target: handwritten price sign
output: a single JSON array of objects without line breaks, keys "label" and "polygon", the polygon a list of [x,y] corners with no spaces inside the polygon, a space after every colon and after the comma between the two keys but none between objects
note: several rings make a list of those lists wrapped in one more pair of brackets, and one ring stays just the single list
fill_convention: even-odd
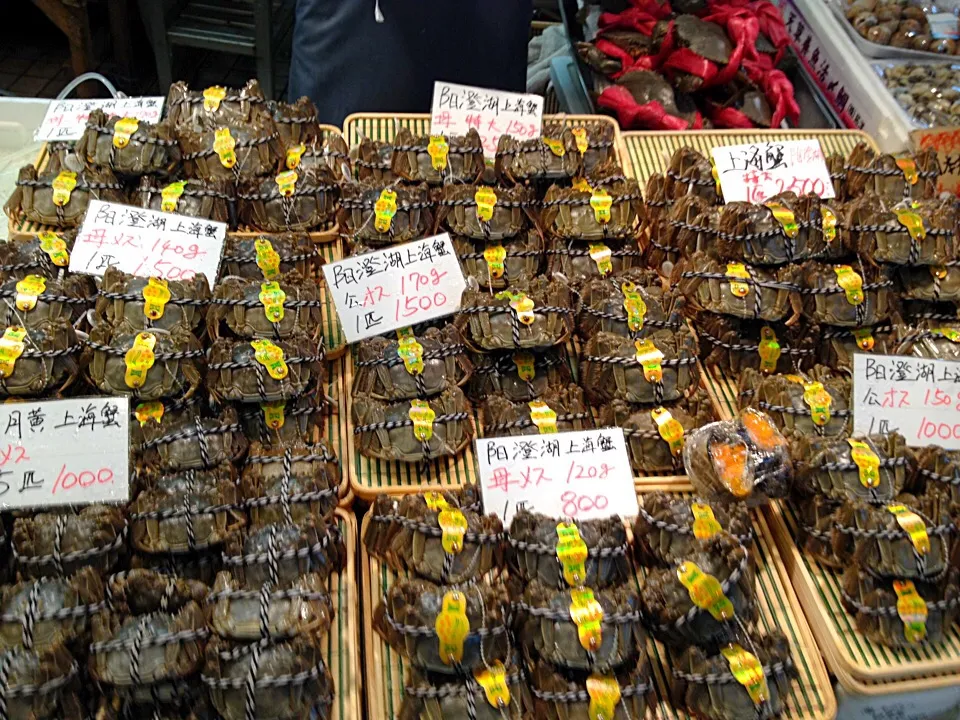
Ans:
[{"label": "handwritten price sign", "polygon": [[921,359],[911,357],[858,354],[854,354],[854,433],[862,434],[898,432],[905,437],[908,445],[918,447],[934,444],[953,450],[960,450],[960,362]]},{"label": "handwritten price sign", "polygon": [[530,510],[552,516],[579,519],[603,518],[615,514],[625,517],[637,516],[638,504],[622,428],[602,429],[541,435],[480,439],[476,441],[482,495],[485,509],[500,516],[507,525],[520,504]]},{"label": "handwritten price sign", "polygon": [[347,342],[354,343],[365,338],[455,313],[460,307],[461,297],[466,285],[460,265],[448,235],[444,234],[323,265],[323,272],[334,302]]},{"label": "handwritten price sign", "polygon": [[227,226],[223,223],[100,201],[92,199],[71,253],[69,269],[74,272],[102,276],[108,266],[115,266],[124,272],[143,277],[158,277],[169,280],[189,280],[199,273],[204,273],[212,287],[217,277]]},{"label": "handwritten price sign", "polygon": [[47,506],[110,502],[125,502],[129,500],[128,431],[128,398],[111,397],[27,402],[0,405],[0,510]]},{"label": "handwritten price sign", "polygon": [[506,133],[522,141],[540,137],[543,111],[543,97],[538,95],[514,93],[460,85],[437,81],[434,88],[432,107],[431,132],[436,134],[453,135],[462,135],[475,128],[481,137],[485,156],[492,159],[495,155],[500,136]]},{"label": "handwritten price sign", "polygon": [[34,137],[34,141],[78,141],[84,133],[89,115],[94,109],[101,109],[109,116],[132,117],[144,122],[156,123],[160,120],[165,99],[159,97],[148,97],[117,98],[106,100],[56,100],[51,102],[44,118]]},{"label": "handwritten price sign", "polygon": [[713,148],[711,152],[721,185],[725,203],[739,201],[762,204],[768,198],[783,192],[791,191],[799,195],[812,193],[822,198],[834,198],[835,194],[819,140],[775,141]]}]

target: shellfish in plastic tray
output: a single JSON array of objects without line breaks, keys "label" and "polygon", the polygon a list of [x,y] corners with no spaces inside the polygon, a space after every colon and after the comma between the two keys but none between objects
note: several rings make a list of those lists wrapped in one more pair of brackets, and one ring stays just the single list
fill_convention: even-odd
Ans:
[{"label": "shellfish in plastic tray", "polygon": [[960,124],[960,63],[934,63],[906,61],[872,63],[873,69],[880,77],[887,89],[914,125],[921,127],[948,127]]}]

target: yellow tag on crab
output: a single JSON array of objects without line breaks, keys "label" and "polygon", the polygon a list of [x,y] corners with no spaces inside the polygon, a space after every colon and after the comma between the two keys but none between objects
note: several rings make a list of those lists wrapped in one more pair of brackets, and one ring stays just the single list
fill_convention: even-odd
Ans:
[{"label": "yellow tag on crab", "polygon": [[734,606],[724,593],[720,582],[713,576],[702,571],[699,566],[690,561],[684,561],[677,569],[677,576],[681,583],[688,591],[691,601],[699,608],[707,611],[718,621],[732,620],[735,614]]},{"label": "yellow tag on crab", "polygon": [[919,173],[915,161],[910,158],[896,158],[895,162],[902,172],[907,183],[914,186],[919,180]]},{"label": "yellow tag on crab", "polygon": [[571,618],[578,629],[578,636],[581,646],[589,652],[595,652],[600,649],[602,638],[602,627],[603,611],[602,607],[595,597],[593,590],[586,588],[570,590],[571,600],[569,610]]},{"label": "yellow tag on crab", "polygon": [[219,157],[221,163],[224,167],[229,169],[235,167],[237,160],[235,152],[236,142],[232,136],[229,128],[220,128],[215,131],[215,136],[213,146],[213,150]]},{"label": "yellow tag on crab", "polygon": [[893,580],[893,587],[897,597],[897,612],[904,626],[904,637],[908,643],[919,643],[924,641],[927,635],[926,624],[928,613],[927,604],[919,594],[913,582],[908,580]]},{"label": "yellow tag on crab", "polygon": [[711,174],[713,178],[715,185],[716,193],[718,197],[722,198],[722,186],[719,177],[719,173],[715,163],[712,157],[710,158],[711,170]]},{"label": "yellow tag on crab", "polygon": [[255,241],[256,264],[261,271],[265,279],[270,280],[280,275],[280,257],[279,253],[275,251],[270,241],[263,237],[258,237]]},{"label": "yellow tag on crab", "polygon": [[664,359],[664,355],[654,344],[652,340],[648,339],[635,341],[636,359],[643,369],[644,378],[650,383],[658,383],[662,381],[663,375],[662,363]]},{"label": "yellow tag on crab", "polygon": [[129,143],[133,134],[138,130],[139,124],[137,118],[125,117],[116,121],[114,128],[114,133],[112,143],[115,148],[121,149],[126,147]]},{"label": "yellow tag on crab", "polygon": [[261,290],[258,297],[264,308],[265,315],[268,321],[272,323],[278,323],[282,321],[285,313],[284,304],[286,298],[286,294],[276,281],[269,281],[261,284]]},{"label": "yellow tag on crab", "polygon": [[395,191],[385,187],[381,192],[374,206],[375,220],[375,230],[380,233],[384,233],[389,232],[393,217],[397,214],[397,195]]},{"label": "yellow tag on crab", "polygon": [[616,708],[621,699],[621,690],[615,677],[595,674],[591,674],[586,681],[586,688],[589,699],[588,714],[588,720],[614,720],[616,713]]},{"label": "yellow tag on crab", "polygon": [[946,278],[948,274],[948,270],[946,266],[930,266],[930,271],[932,276],[938,280],[942,280]]},{"label": "yellow tag on crab", "polygon": [[466,611],[466,597],[464,593],[458,590],[452,590],[445,593],[443,597],[441,610],[436,619],[434,628],[438,638],[440,660],[446,665],[452,665],[460,663],[463,657],[464,643],[470,632],[470,626]]},{"label": "yellow tag on crab", "polygon": [[424,351],[423,346],[417,341],[411,328],[397,329],[398,343],[398,355],[401,359],[407,372],[411,375],[418,375],[422,373],[424,369],[423,355]]},{"label": "yellow tag on crab", "polygon": [[16,362],[22,354],[25,348],[24,340],[27,334],[26,328],[18,326],[12,326],[5,329],[3,337],[0,337],[0,377],[7,378],[13,374]]},{"label": "yellow tag on crab", "polygon": [[789,238],[793,238],[797,237],[799,230],[795,215],[792,211],[781,204],[771,201],[764,204],[769,208],[783,230],[784,234]]},{"label": "yellow tag on crab", "polygon": [[506,680],[506,672],[503,663],[498,660],[486,667],[474,670],[474,678],[484,691],[488,704],[493,707],[503,709],[507,708],[512,700]]},{"label": "yellow tag on crab", "polygon": [[770,696],[769,689],[762,667],[757,657],[737,644],[732,644],[721,649],[721,653],[728,663],[732,673],[737,682],[745,688],[754,704],[758,705],[768,701]]},{"label": "yellow tag on crab", "polygon": [[46,282],[44,278],[38,275],[31,274],[16,283],[16,293],[15,304],[18,310],[26,312],[33,310],[36,306],[38,298],[46,289]]},{"label": "yellow tag on crab", "polygon": [[596,264],[598,271],[601,276],[605,276],[609,274],[613,271],[612,264],[612,251],[608,246],[602,243],[589,245],[589,254],[591,258]]},{"label": "yellow tag on crab", "polygon": [[868,444],[862,441],[850,438],[847,442],[851,449],[850,453],[851,458],[858,469],[859,479],[862,485],[867,488],[877,488],[880,482],[879,471],[880,459]]},{"label": "yellow tag on crab", "polygon": [[960,331],[954,328],[941,327],[933,331],[949,341],[956,343],[960,343]]},{"label": "yellow tag on crab", "polygon": [[306,151],[306,146],[302,143],[289,148],[286,153],[285,164],[288,170],[293,170],[299,167],[303,155]]},{"label": "yellow tag on crab", "polygon": [[295,170],[289,170],[284,172],[279,173],[275,178],[279,193],[284,197],[291,197],[295,193],[298,174]]},{"label": "yellow tag on crab", "polygon": [[77,187],[77,173],[70,171],[61,171],[52,182],[52,200],[55,206],[62,207],[69,203],[72,191]]},{"label": "yellow tag on crab", "polygon": [[151,420],[155,422],[159,425],[165,412],[165,407],[161,401],[151,401],[138,404],[135,409],[135,416],[141,427],[145,426]]},{"label": "yellow tag on crab", "polygon": [[208,112],[214,112],[218,110],[221,103],[226,98],[226,88],[222,86],[212,86],[205,89],[202,94],[203,98],[203,108]]},{"label": "yellow tag on crab", "polygon": [[474,197],[478,219],[484,222],[489,222],[493,216],[495,206],[497,202],[497,196],[492,188],[484,186],[477,189]]},{"label": "yellow tag on crab", "polygon": [[279,430],[285,423],[285,402],[284,401],[274,402],[261,403],[260,406],[264,416],[264,421],[267,427],[274,430]]},{"label": "yellow tag on crab", "polygon": [[151,320],[159,320],[163,315],[165,306],[169,301],[171,297],[167,280],[155,277],[150,277],[142,290],[142,294],[144,301],[144,311],[145,317]]},{"label": "yellow tag on crab", "polygon": [[[726,277],[731,278],[750,279],[750,274],[743,263],[731,263],[727,265]],[[734,296],[742,298],[747,296],[749,292],[749,285],[745,283],[736,281],[730,281],[730,291]]]},{"label": "yellow tag on crab", "polygon": [[438,523],[442,532],[441,542],[444,552],[450,554],[459,554],[463,548],[463,541],[468,525],[466,518],[459,509],[446,507],[438,513]]},{"label": "yellow tag on crab", "polygon": [[557,558],[561,565],[563,577],[569,586],[574,587],[584,584],[586,576],[585,563],[588,557],[588,550],[580,535],[578,527],[573,523],[560,522],[557,526],[558,541],[557,546]]},{"label": "yellow tag on crab", "polygon": [[266,368],[269,375],[275,380],[282,380],[288,376],[289,370],[284,357],[284,353],[282,349],[269,340],[264,339],[252,340],[251,345],[255,352],[255,357],[256,361]]},{"label": "yellow tag on crab", "polygon": [[430,491],[424,493],[424,499],[429,510],[438,511],[449,507],[448,503],[441,493]]},{"label": "yellow tag on crab", "polygon": [[413,422],[413,432],[414,436],[418,441],[423,442],[429,441],[433,435],[433,423],[436,417],[436,413],[425,400],[412,400],[408,414],[409,419]]},{"label": "yellow tag on crab", "polygon": [[860,275],[855,272],[849,265],[840,265],[833,268],[836,275],[838,285],[845,293],[848,303],[852,305],[859,305],[864,302],[863,285],[863,281]]},{"label": "yellow tag on crab", "polygon": [[638,332],[643,329],[645,315],[647,311],[647,307],[640,293],[638,292],[635,284],[631,282],[624,282],[620,288],[624,297],[623,307],[627,314],[627,325],[632,332]]},{"label": "yellow tag on crab", "polygon": [[922,217],[912,209],[899,208],[893,210],[900,225],[906,228],[912,240],[916,241],[925,239],[926,233]]},{"label": "yellow tag on crab", "polygon": [[586,128],[582,127],[577,127],[570,129],[575,139],[577,147],[581,154],[585,154],[589,148],[588,136]]},{"label": "yellow tag on crab", "polygon": [[525,325],[532,325],[535,320],[535,316],[534,312],[535,305],[534,301],[525,294],[521,292],[517,293],[506,291],[501,291],[494,296],[497,300],[510,299],[510,306],[515,312],[519,321]]},{"label": "yellow tag on crab", "polygon": [[552,409],[542,400],[535,400],[528,403],[530,411],[530,419],[538,429],[540,434],[552,434],[558,432],[557,425],[557,413]]},{"label": "yellow tag on crab", "polygon": [[909,536],[916,552],[921,555],[925,555],[930,552],[931,546],[925,523],[917,514],[901,504],[889,504],[886,509],[895,516],[899,525]]},{"label": "yellow tag on crab", "polygon": [[155,355],[153,351],[156,343],[156,337],[150,332],[141,332],[135,337],[133,345],[125,354],[124,359],[126,368],[125,375],[125,384],[132,389],[138,389],[145,384],[148,372],[155,362]]},{"label": "yellow tag on crab", "polygon": [[811,417],[814,424],[818,426],[824,426],[831,420],[831,412],[832,398],[826,390],[821,382],[804,383],[803,399],[811,411]]},{"label": "yellow tag on crab", "polygon": [[837,236],[837,216],[831,209],[821,204],[820,210],[822,223],[821,224],[822,231],[825,241],[829,244],[833,242]]},{"label": "yellow tag on crab", "polygon": [[184,192],[188,181],[176,181],[167,185],[161,189],[161,210],[164,212],[175,212],[180,198]]},{"label": "yellow tag on crab", "polygon": [[59,267],[68,267],[70,259],[66,243],[60,236],[55,233],[47,231],[42,231],[38,235],[41,250],[47,254],[53,264]]},{"label": "yellow tag on crab", "polygon": [[535,358],[533,354],[529,352],[518,352],[513,354],[512,359],[517,369],[518,377],[522,380],[526,382],[532,381],[536,375],[535,366]]},{"label": "yellow tag on crab", "polygon": [[875,345],[875,341],[870,328],[861,328],[852,330],[852,333],[855,339],[858,348],[864,351],[872,351]]},{"label": "yellow tag on crab", "polygon": [[674,457],[679,457],[682,453],[684,442],[684,429],[680,422],[676,420],[666,408],[660,407],[650,410],[651,416],[657,426],[660,437],[669,445],[671,453]]},{"label": "yellow tag on crab", "polygon": [[765,374],[770,374],[775,371],[782,352],[778,339],[773,329],[768,326],[761,327],[761,339],[758,348],[758,353],[760,357],[760,371]]},{"label": "yellow tag on crab", "polygon": [[437,171],[442,171],[447,167],[449,148],[449,143],[443,135],[431,135],[427,147],[427,152],[430,157],[432,168]]},{"label": "yellow tag on crab", "polygon": [[499,244],[488,246],[484,249],[483,256],[487,266],[489,275],[493,279],[498,279],[504,276],[505,270],[505,261],[507,252],[503,245]]},{"label": "yellow tag on crab", "polygon": [[560,157],[564,157],[566,150],[563,142],[561,139],[543,138],[543,141],[554,155]]},{"label": "yellow tag on crab", "polygon": [[602,224],[610,223],[611,217],[611,211],[613,199],[605,188],[601,188],[594,189],[590,198],[590,205],[594,212],[596,222]]},{"label": "yellow tag on crab", "polygon": [[692,526],[692,530],[695,537],[699,539],[708,539],[722,531],[722,527],[716,519],[712,509],[709,504],[695,503],[691,503],[691,509],[694,519]]},{"label": "yellow tag on crab", "polygon": [[573,181],[572,186],[575,190],[592,194],[593,193],[593,189],[585,178],[578,178]]}]

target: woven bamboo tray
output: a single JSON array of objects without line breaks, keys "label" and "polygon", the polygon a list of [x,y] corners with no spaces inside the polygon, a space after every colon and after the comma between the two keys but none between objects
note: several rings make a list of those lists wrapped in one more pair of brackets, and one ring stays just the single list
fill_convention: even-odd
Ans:
[{"label": "woven bamboo tray", "polygon": [[343,572],[330,576],[329,591],[333,602],[334,616],[323,656],[334,683],[335,695],[330,720],[359,720],[364,717],[361,710],[362,696],[357,602],[358,598],[356,567],[357,530],[356,517],[349,511],[336,509],[334,516],[343,536],[346,547],[346,564]]},{"label": "woven bamboo tray", "polygon": [[[755,525],[758,535],[756,543],[756,583],[760,617],[758,627],[765,633],[777,628],[788,637],[799,675],[786,699],[786,711],[783,717],[789,720],[831,720],[836,716],[837,704],[827,672],[788,580],[782,560],[773,541],[772,535],[762,515],[755,514]],[[396,718],[402,701],[405,676],[404,662],[372,629],[372,619],[375,608],[396,577],[395,573],[369,555],[361,544],[361,563],[364,645],[367,709],[367,717],[388,720]],[[666,679],[670,672],[663,647],[650,639],[647,648],[656,685],[656,706],[646,714],[646,720],[690,720],[689,714],[677,710],[669,703]],[[690,491],[690,486],[677,483],[664,484],[651,480],[644,484],[644,492],[659,490],[674,492]],[[363,520],[362,533],[370,521],[368,516]]]}]

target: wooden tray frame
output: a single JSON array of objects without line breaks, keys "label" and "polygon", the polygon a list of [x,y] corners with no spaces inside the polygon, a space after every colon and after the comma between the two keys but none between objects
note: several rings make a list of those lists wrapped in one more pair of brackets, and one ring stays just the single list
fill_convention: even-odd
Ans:
[{"label": "wooden tray frame", "polygon": [[362,712],[362,676],[361,672],[359,615],[357,607],[358,595],[356,559],[357,545],[357,527],[355,514],[339,508],[333,513],[342,532],[346,549],[346,563],[342,572],[332,576],[329,582],[330,594],[334,604],[334,618],[327,640],[327,648],[322,655],[334,682],[335,695],[330,720],[361,720],[364,716]]}]

